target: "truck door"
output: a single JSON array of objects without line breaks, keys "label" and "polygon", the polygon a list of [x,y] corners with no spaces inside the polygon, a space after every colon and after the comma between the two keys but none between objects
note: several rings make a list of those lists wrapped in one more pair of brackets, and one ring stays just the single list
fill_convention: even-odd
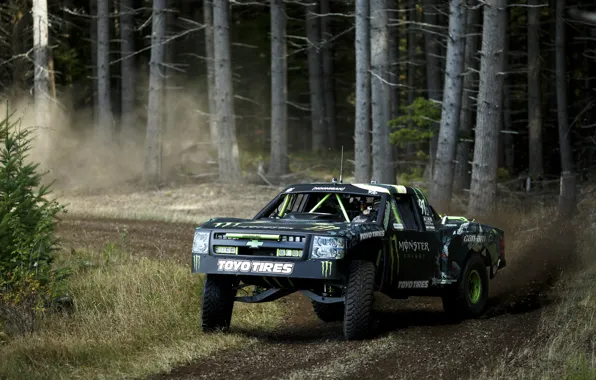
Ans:
[{"label": "truck door", "polygon": [[391,197],[391,212],[389,229],[390,233],[389,240],[391,256],[396,262],[392,272],[394,280],[392,283],[395,290],[406,289],[423,289],[429,287],[438,267],[438,260],[441,246],[439,238],[433,227],[425,225],[418,199],[411,194],[399,194]]}]

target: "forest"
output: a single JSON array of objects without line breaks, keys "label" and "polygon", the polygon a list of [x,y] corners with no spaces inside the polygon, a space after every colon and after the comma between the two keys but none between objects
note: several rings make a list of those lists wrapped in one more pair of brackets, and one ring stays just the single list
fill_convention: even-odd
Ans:
[{"label": "forest", "polygon": [[[0,0],[0,380],[149,378],[368,379],[399,378],[596,379],[595,261],[596,223],[596,2],[589,0]],[[313,313],[313,305],[298,293],[272,302],[234,305],[231,330],[226,334],[200,332],[205,276],[192,272],[193,233],[213,217],[249,219],[292,183],[384,183],[416,187],[441,216],[491,225],[505,231],[498,248],[508,262],[486,287],[487,307],[481,318],[455,322],[446,317],[440,296],[390,300],[374,293],[376,338],[359,342],[343,342],[341,322],[321,322]],[[446,248],[455,235],[436,228],[438,253],[429,262],[447,261]],[[378,252],[361,251],[371,263]],[[403,257],[396,245],[397,271]]]},{"label": "forest", "polygon": [[493,204],[498,190],[536,192],[562,181],[563,199],[573,199],[576,185],[587,179],[596,161],[594,75],[596,6],[589,1],[421,1],[213,1],[36,1],[13,1],[2,4],[0,23],[0,94],[8,108],[36,115],[29,123],[38,127],[42,163],[59,173],[60,162],[92,164],[80,151],[94,151],[100,169],[126,166],[126,177],[157,183],[178,172],[207,177],[234,183],[257,171],[270,184],[291,171],[291,157],[316,154],[320,162],[337,162],[343,147],[354,181],[392,183],[413,181],[425,185],[438,209],[448,210],[452,193],[463,194],[470,212],[477,213]]}]

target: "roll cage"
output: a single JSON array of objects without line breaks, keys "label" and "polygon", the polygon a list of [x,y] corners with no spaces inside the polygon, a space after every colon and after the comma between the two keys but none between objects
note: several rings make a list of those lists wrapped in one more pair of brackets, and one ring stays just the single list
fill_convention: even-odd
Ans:
[{"label": "roll cage", "polygon": [[286,220],[323,220],[337,222],[345,222],[349,223],[357,216],[361,214],[360,205],[362,202],[373,205],[373,222],[380,222],[385,202],[385,196],[379,195],[366,195],[354,193],[320,192],[293,192],[295,193],[282,194],[275,199],[260,212],[255,217],[255,219],[272,218]]}]

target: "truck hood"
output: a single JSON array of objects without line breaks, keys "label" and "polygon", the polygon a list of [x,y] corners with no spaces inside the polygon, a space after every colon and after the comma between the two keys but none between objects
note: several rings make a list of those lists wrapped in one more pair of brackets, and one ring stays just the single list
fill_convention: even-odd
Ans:
[{"label": "truck hood", "polygon": [[350,238],[358,238],[360,235],[370,233],[376,237],[380,237],[384,236],[384,228],[378,224],[368,223],[360,223],[356,224],[344,222],[296,221],[264,220],[241,219],[235,218],[216,218],[208,221],[199,227],[202,229],[212,229],[222,231],[234,231],[243,230],[247,232],[273,232],[300,233],[321,235],[342,236]]}]

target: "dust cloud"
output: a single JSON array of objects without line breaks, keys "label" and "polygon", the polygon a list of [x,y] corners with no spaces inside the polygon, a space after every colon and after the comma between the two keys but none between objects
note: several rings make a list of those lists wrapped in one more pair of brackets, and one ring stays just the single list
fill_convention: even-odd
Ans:
[{"label": "dust cloud", "polygon": [[[30,160],[40,164],[40,171],[48,171],[43,180],[45,184],[54,180],[53,189],[65,193],[76,192],[119,191],[129,188],[134,188],[141,182],[144,162],[146,114],[146,106],[136,110],[137,123],[133,126],[121,126],[118,119],[114,119],[114,127],[113,142],[108,144],[102,143],[95,132],[91,107],[75,111],[69,95],[61,95],[60,103],[53,103],[46,125],[37,126],[32,98],[12,100],[7,103],[0,104],[0,116],[11,115],[11,122],[16,123],[15,128],[31,128],[34,133],[34,139],[29,156]],[[168,114],[164,118],[164,128],[162,132],[162,179],[166,181],[177,175],[198,173],[214,158],[210,142],[208,116],[198,110],[207,110],[206,99],[197,98],[197,93],[177,91],[175,95],[168,95],[163,105]]]}]

